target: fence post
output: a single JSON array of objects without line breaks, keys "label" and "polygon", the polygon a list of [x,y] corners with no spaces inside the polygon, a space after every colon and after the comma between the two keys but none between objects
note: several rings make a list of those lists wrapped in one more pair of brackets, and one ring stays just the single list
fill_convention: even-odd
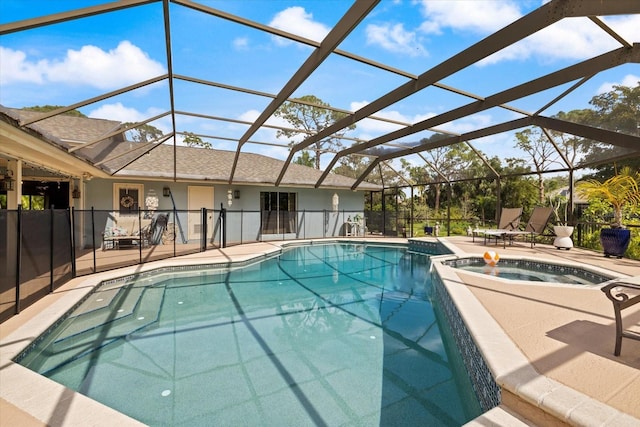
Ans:
[{"label": "fence post", "polygon": [[382,230],[383,236],[386,236],[386,221],[387,217],[386,206],[386,201],[384,192],[383,188],[382,194],[382,198],[381,202],[382,204]]},{"label": "fence post", "polygon": [[94,273],[97,272],[96,254],[95,235],[95,221],[94,212],[94,208],[92,205],[91,210],[91,218],[92,242],[93,264],[93,269]]},{"label": "fence post", "polygon": [[220,215],[221,227],[220,226],[221,234],[221,248],[225,248],[226,246],[226,209],[225,209],[223,204],[221,202],[221,211]]},{"label": "fence post", "polygon": [[575,246],[580,246],[581,240],[582,228],[581,223],[577,222],[575,224],[575,230],[574,243],[577,245]]},{"label": "fence post", "polygon": [[21,265],[22,241],[22,205],[19,203],[17,211],[17,231],[16,254],[16,305],[15,314],[20,314],[20,287]]},{"label": "fence post", "polygon": [[75,218],[75,210],[72,205],[69,210],[69,224],[70,228],[71,250],[71,260],[72,278],[75,278],[77,276],[76,255],[76,241]]},{"label": "fence post", "polygon": [[329,216],[326,209],[323,209],[323,218],[324,224],[322,230],[323,228],[323,238],[327,237],[326,236],[326,232],[329,226]]},{"label": "fence post", "polygon": [[138,239],[139,245],[138,243],[139,253],[139,261],[138,265],[143,263],[142,252],[143,241],[142,230],[141,220],[142,218],[140,206],[138,204],[138,235],[139,241]]},{"label": "fence post", "polygon": [[54,253],[54,211],[53,206],[49,209],[50,213],[50,243],[49,247],[50,251],[49,258],[50,282],[50,293],[53,293],[54,289],[54,263],[53,259]]},{"label": "fence post", "polygon": [[202,226],[200,242],[201,247],[200,248],[200,252],[204,252],[206,250],[207,228],[207,222],[206,217],[207,209],[203,207],[202,209],[201,207],[201,222]]}]

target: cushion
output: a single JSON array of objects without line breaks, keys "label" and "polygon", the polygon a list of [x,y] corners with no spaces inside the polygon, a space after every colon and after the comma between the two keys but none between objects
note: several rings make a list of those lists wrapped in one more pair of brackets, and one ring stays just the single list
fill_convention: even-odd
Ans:
[{"label": "cushion", "polygon": [[129,231],[121,227],[116,225],[116,226],[106,228],[104,233],[104,237],[119,237],[126,236],[130,235]]}]

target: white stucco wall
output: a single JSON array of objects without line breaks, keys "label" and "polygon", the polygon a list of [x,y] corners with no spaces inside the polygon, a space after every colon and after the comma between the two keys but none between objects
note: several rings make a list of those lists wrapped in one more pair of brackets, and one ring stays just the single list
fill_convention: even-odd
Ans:
[{"label": "white stucco wall", "polygon": [[[227,243],[289,238],[327,237],[344,235],[346,221],[358,214],[363,215],[365,191],[355,192],[347,189],[343,190],[282,187],[226,185],[208,185],[204,183],[170,183],[121,179],[115,180],[94,179],[85,183],[83,200],[85,205],[79,209],[89,210],[94,207],[96,222],[96,233],[101,234],[107,213],[114,209],[113,196],[114,184],[143,184],[144,197],[152,190],[158,197],[158,212],[171,211],[174,207],[170,197],[163,197],[163,187],[170,187],[175,203],[175,207],[178,211],[187,210],[188,186],[211,186],[214,190],[214,222],[218,221],[221,204],[227,211]],[[260,192],[288,192],[297,194],[297,205],[296,232],[284,235],[262,235],[260,231]],[[227,190],[239,190],[240,198],[233,199],[232,206],[227,205]],[[332,205],[334,193],[339,196],[339,210],[335,212]],[[90,238],[90,228],[85,219],[83,235],[85,239]],[[186,212],[180,212],[179,221],[183,224],[187,223]],[[220,237],[213,235],[214,230],[209,230],[210,240],[216,240]]]}]

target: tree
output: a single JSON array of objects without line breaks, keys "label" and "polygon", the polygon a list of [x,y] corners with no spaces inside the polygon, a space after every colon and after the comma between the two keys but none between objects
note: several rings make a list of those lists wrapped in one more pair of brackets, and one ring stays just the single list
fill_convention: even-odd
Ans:
[{"label": "tree", "polygon": [[[339,120],[347,116],[347,114],[328,108],[331,106],[313,95],[305,95],[305,96],[288,101],[282,104],[274,114],[277,117],[282,118],[292,125],[293,129],[282,129],[277,131],[277,137],[284,136],[288,138],[293,138],[301,135],[305,137],[315,134],[330,126]],[[328,150],[334,150],[342,147],[341,138],[347,131],[355,129],[355,124],[349,126],[334,134],[318,141],[312,144],[312,150],[315,154],[315,168],[320,170],[320,162],[322,153]],[[291,146],[295,145],[296,141],[292,140],[289,145]]]},{"label": "tree", "polygon": [[[46,113],[52,111],[62,108],[64,106],[47,105],[42,106],[34,106],[21,108],[24,110],[40,112]],[[62,114],[75,117],[88,117],[77,110],[70,110]]]},{"label": "tree", "polygon": [[577,189],[578,193],[586,197],[590,200],[605,201],[610,204],[614,212],[614,218],[613,225],[618,226],[622,226],[623,212],[624,208],[628,206],[634,207],[640,204],[640,172],[634,171],[628,167],[624,167],[618,174],[602,182],[596,180],[590,179],[582,181],[578,184]]},{"label": "tree", "polygon": [[596,96],[591,99],[590,104],[596,108],[594,117],[600,126],[608,129],[635,135],[640,131],[640,82],[634,87],[630,87],[619,85],[614,85],[611,91]]},{"label": "tree", "polygon": [[[160,129],[148,124],[142,124],[144,125],[139,125],[134,128],[130,129],[132,140],[136,142],[147,143],[153,141],[162,137],[163,133]],[[127,122],[122,125],[126,127],[136,124],[131,122]]]},{"label": "tree", "polygon": [[[367,161],[367,157],[356,155],[347,155],[339,158],[338,165],[332,170],[337,174],[357,179],[363,174],[369,164],[371,160]],[[372,178],[374,174],[371,174],[368,178]],[[369,179],[368,181],[373,182]]]},{"label": "tree", "polygon": [[[640,135],[640,81],[634,88],[620,85],[614,85],[611,91],[593,97],[589,103],[595,107],[591,115],[586,116],[582,123],[632,135]],[[584,161],[596,161],[612,157],[618,157],[622,154],[632,152],[631,150],[595,141],[591,141]],[[616,168],[628,166],[634,169],[640,169],[640,156],[631,156],[617,162],[617,164],[603,165],[593,177],[603,180],[616,175]]]},{"label": "tree", "polygon": [[530,171],[530,168],[526,167],[523,159],[507,159],[506,166],[498,168],[497,171],[504,177],[501,181],[501,191],[500,196],[502,207],[523,207],[523,212],[527,215],[531,212],[534,206],[539,203],[538,199],[539,197],[538,186],[535,180],[523,174]]},{"label": "tree", "polygon": [[559,153],[551,143],[545,134],[538,128],[529,128],[516,133],[516,142],[515,147],[520,149],[530,156],[537,178],[538,202],[542,204],[545,199],[545,190],[543,173],[548,166],[553,163],[559,163]]},{"label": "tree", "polygon": [[[400,161],[403,170],[406,175],[410,177],[411,181],[418,184],[423,184],[429,181],[429,177],[427,169],[425,166],[415,166],[402,157]],[[418,202],[426,204],[428,199],[427,186],[425,185],[416,185],[417,191]]]},{"label": "tree", "polygon": [[[586,151],[593,141],[585,139],[581,137],[552,130],[547,130],[562,153],[571,165],[575,165],[580,158]],[[577,123],[590,123],[594,114],[592,110],[586,109],[580,110],[573,110],[566,113],[562,111],[552,117],[565,121]]]},{"label": "tree", "polygon": [[[466,178],[465,171],[469,170],[474,161],[478,161],[477,157],[466,144],[458,144],[454,146],[450,145],[433,148],[423,153],[429,162],[428,167],[434,171],[433,179],[437,181],[454,181],[458,179]],[[435,192],[435,203],[434,208],[437,212],[440,207],[440,202],[442,187],[441,183],[433,185]],[[435,140],[443,138],[437,134],[428,139]],[[428,140],[421,140],[422,144]]]},{"label": "tree", "polygon": [[212,144],[207,141],[203,141],[200,137],[193,133],[184,131],[182,136],[184,136],[183,141],[187,146],[192,147],[199,147],[208,149],[212,149]]},{"label": "tree", "polygon": [[310,167],[314,167],[315,165],[315,158],[310,155],[309,151],[304,150],[293,162],[294,163],[301,165]]}]

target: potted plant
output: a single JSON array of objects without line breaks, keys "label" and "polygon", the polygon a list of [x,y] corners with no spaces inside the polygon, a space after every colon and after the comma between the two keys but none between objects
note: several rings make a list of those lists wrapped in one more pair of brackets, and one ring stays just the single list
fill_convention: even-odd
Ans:
[{"label": "potted plant", "polygon": [[577,192],[591,201],[600,200],[607,202],[613,209],[614,218],[610,229],[601,229],[600,240],[606,257],[613,255],[621,259],[628,246],[631,238],[629,230],[624,228],[622,223],[624,208],[640,205],[640,173],[634,172],[628,167],[624,167],[619,173],[602,182],[595,180],[586,180],[579,183],[576,188]]},{"label": "potted plant", "polygon": [[[568,203],[566,197],[559,195],[553,199],[550,197],[549,201],[555,217],[555,224],[553,227],[556,237],[553,244],[556,248],[569,250],[574,246],[571,237],[575,227],[567,225]],[[563,213],[563,218],[560,217],[560,213],[561,209]]]}]

